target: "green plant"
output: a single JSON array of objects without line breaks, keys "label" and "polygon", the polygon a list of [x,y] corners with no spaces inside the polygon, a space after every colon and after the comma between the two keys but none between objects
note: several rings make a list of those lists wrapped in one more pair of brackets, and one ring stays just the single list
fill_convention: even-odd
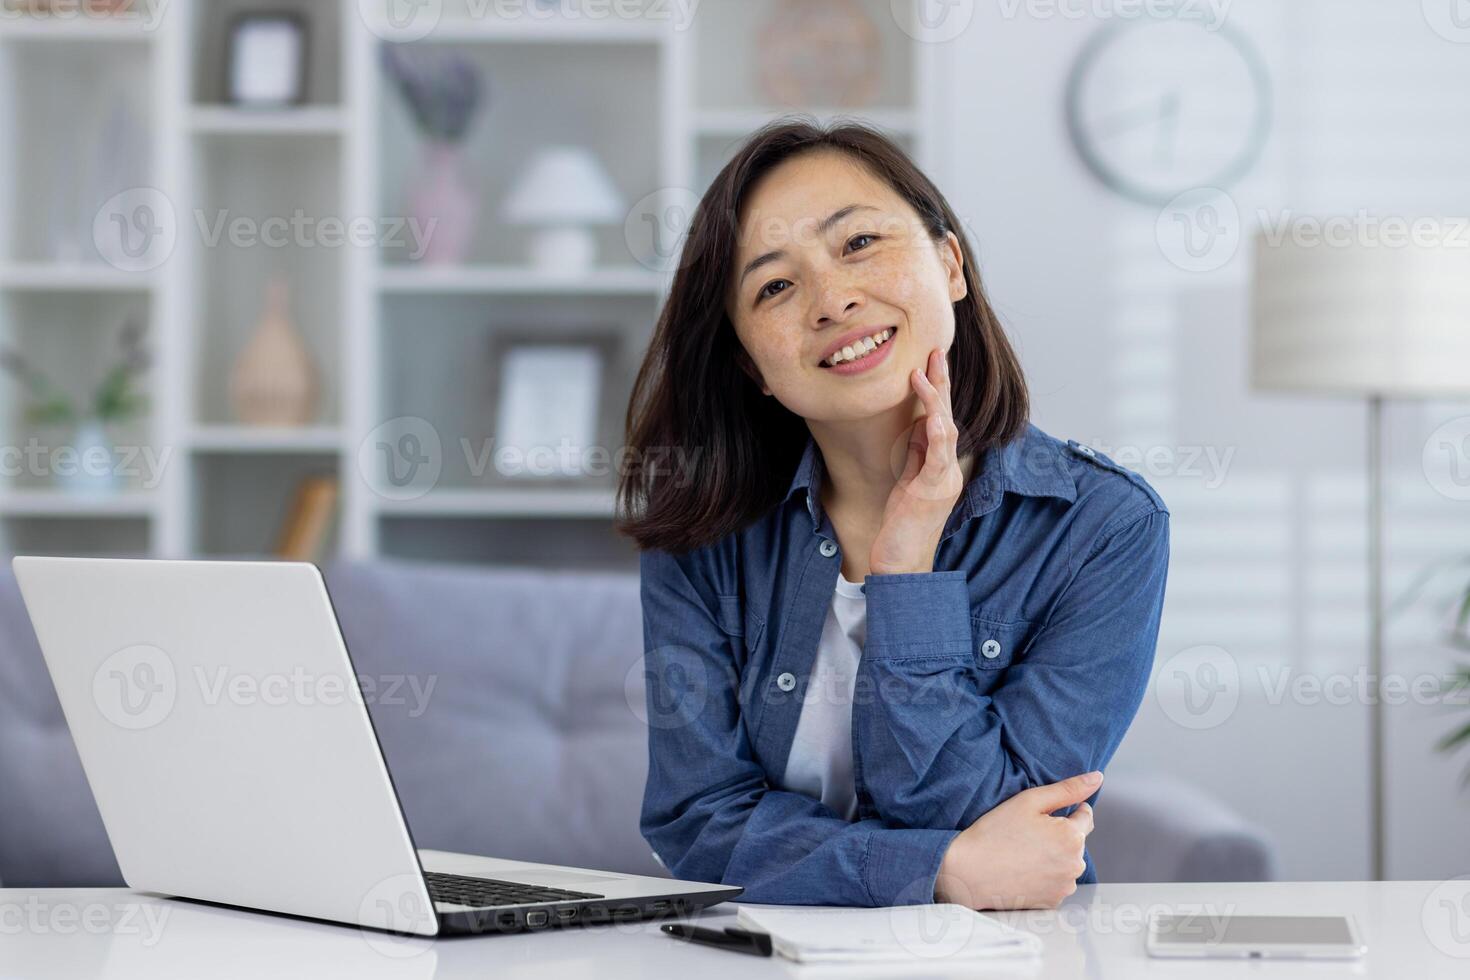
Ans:
[{"label": "green plant", "polygon": [[[1464,594],[1459,600],[1456,616],[1450,634],[1450,643],[1459,649],[1470,652],[1470,585],[1466,585]],[[1446,699],[1470,692],[1470,662],[1458,666],[1442,689]],[[1470,742],[1470,720],[1440,740],[1437,747],[1442,751],[1452,751]],[[1470,786],[1470,768],[1466,768],[1465,783]]]},{"label": "green plant", "polygon": [[93,391],[90,405],[82,412],[71,398],[44,373],[18,352],[8,347],[0,349],[0,367],[20,381],[31,399],[25,410],[25,419],[34,424],[72,425],[83,419],[95,419],[105,422],[124,421],[143,411],[147,404],[146,396],[136,389],[136,378],[148,368],[149,355],[142,345],[142,327],[136,319],[128,319],[119,333],[120,358],[108,370]]}]

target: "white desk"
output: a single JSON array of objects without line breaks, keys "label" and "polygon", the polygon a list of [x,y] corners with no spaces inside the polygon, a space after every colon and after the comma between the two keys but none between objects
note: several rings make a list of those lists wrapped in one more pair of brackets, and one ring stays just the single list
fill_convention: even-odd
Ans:
[{"label": "white desk", "polygon": [[[1470,880],[1448,882],[1111,885],[1083,886],[1059,911],[1004,913],[1002,917],[1043,937],[1046,949],[1042,962],[1020,971],[939,963],[880,969],[800,967],[777,958],[763,959],[676,941],[649,923],[624,923],[539,934],[450,938],[436,941],[397,938],[344,927],[249,913],[118,890],[0,890],[0,978],[122,978],[152,980],[249,977],[372,980],[379,977],[555,980],[559,978],[723,978],[863,976],[935,977],[1020,976],[1040,978],[1258,978],[1387,977],[1417,980],[1470,976]],[[1143,924],[1151,907],[1199,905],[1221,913],[1348,913],[1357,916],[1370,951],[1362,963],[1295,963],[1195,962],[1148,960],[1143,950]],[[733,907],[727,904],[701,916],[706,924],[733,923]]]}]

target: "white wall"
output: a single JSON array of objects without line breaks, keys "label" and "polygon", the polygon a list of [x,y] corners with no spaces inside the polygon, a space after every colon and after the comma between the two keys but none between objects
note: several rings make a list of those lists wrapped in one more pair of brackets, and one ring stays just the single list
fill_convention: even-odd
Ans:
[{"label": "white wall", "polygon": [[[1247,372],[1250,237],[1258,213],[1470,214],[1470,43],[1453,43],[1431,30],[1418,2],[1369,0],[1234,0],[1227,21],[1254,41],[1270,67],[1276,109],[1272,137],[1255,172],[1231,189],[1247,239],[1234,259],[1215,271],[1186,273],[1167,260],[1155,235],[1159,210],[1122,201],[1089,176],[1069,144],[1063,113],[1064,82],[1081,45],[1102,26],[1108,2],[1060,4],[1091,12],[1077,19],[1025,2],[976,3],[971,26],[951,44],[932,46],[954,79],[946,100],[952,123],[935,176],[973,234],[989,294],[1015,337],[1031,380],[1038,424],[1057,435],[1099,445],[1163,452],[1176,463],[1146,472],[1173,510],[1173,561],[1157,665],[1202,644],[1224,650],[1175,660],[1146,701],[1114,767],[1162,769],[1210,786],[1275,837],[1288,879],[1354,879],[1369,875],[1366,758],[1368,710],[1361,696],[1277,696],[1276,685],[1297,675],[1348,683],[1365,663],[1365,407],[1352,401],[1252,393]],[[1432,744],[1470,709],[1412,704],[1389,711],[1389,877],[1438,879],[1470,871],[1470,793],[1459,784],[1469,758],[1437,755]],[[1389,595],[1396,595],[1429,563],[1470,553],[1470,506],[1435,491],[1420,460],[1425,441],[1442,422],[1470,413],[1470,404],[1399,404],[1389,411]],[[1454,576],[1435,578],[1428,598],[1393,620],[1388,669],[1409,679],[1444,672],[1456,659],[1440,638]],[[1238,705],[1209,728],[1185,727],[1214,717],[1182,715],[1174,671],[1204,661],[1221,668]],[[1196,450],[1230,462],[1220,479],[1204,464],[1187,466]]]}]

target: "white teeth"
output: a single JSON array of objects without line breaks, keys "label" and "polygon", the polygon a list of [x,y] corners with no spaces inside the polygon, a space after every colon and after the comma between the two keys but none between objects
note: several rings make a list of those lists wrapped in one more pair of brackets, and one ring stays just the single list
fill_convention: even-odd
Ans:
[{"label": "white teeth", "polygon": [[832,354],[826,362],[829,366],[860,358],[888,340],[894,332],[893,328],[887,328],[877,333],[860,339]]}]

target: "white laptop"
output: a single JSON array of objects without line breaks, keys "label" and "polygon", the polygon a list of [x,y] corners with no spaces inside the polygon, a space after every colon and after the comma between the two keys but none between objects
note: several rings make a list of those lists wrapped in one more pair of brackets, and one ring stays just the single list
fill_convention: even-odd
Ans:
[{"label": "white laptop", "polygon": [[415,849],[320,571],[311,563],[21,557],[11,563],[124,879],[137,890],[416,935],[520,931],[634,918],[679,915],[738,896],[741,888]]}]

